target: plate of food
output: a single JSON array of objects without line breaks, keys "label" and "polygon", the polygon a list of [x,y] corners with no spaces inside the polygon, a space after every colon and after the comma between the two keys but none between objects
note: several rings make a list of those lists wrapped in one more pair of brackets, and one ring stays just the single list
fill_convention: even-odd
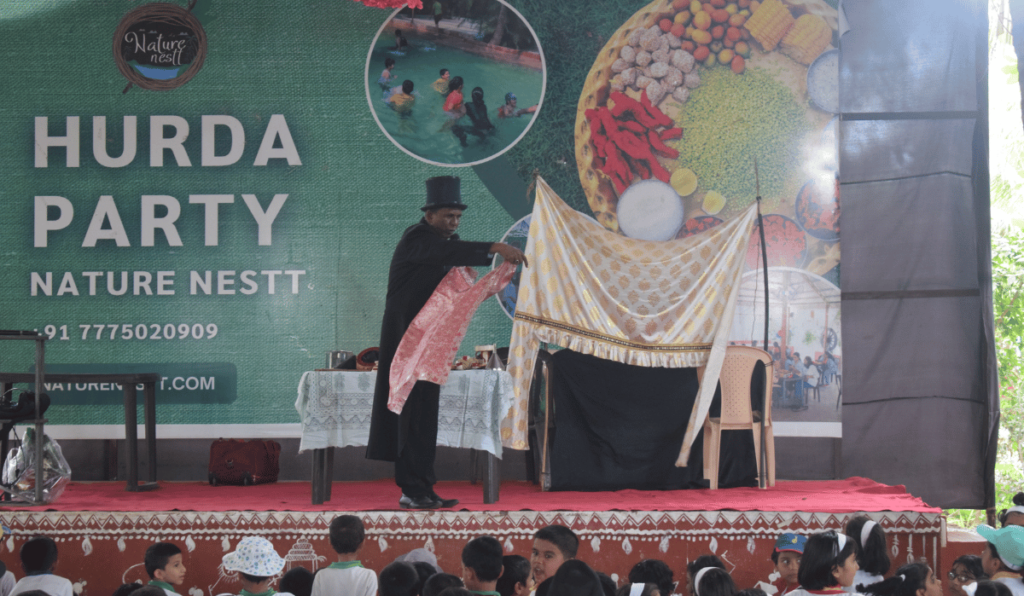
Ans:
[{"label": "plate of food", "polygon": [[796,220],[800,227],[810,236],[828,242],[836,242],[839,238],[839,191],[838,178],[833,183],[814,180],[806,182],[798,193],[795,206]]},{"label": "plate of food", "polygon": [[596,219],[609,229],[629,236],[632,230],[659,230],[662,217],[656,209],[630,213],[630,225],[623,229],[618,208],[622,196],[631,197],[633,187],[652,179],[672,188],[681,202],[681,209],[670,199],[647,199],[646,204],[662,204],[685,216],[674,237],[685,237],[711,222],[689,223],[698,218],[730,219],[752,203],[760,190],[763,212],[783,215],[799,233],[804,233],[794,221],[796,197],[807,178],[808,156],[820,153],[823,133],[834,115],[811,100],[808,91],[808,68],[833,47],[838,27],[838,12],[824,0],[655,0],[634,14],[610,38],[592,65],[579,100],[575,128],[576,159],[581,182]]}]

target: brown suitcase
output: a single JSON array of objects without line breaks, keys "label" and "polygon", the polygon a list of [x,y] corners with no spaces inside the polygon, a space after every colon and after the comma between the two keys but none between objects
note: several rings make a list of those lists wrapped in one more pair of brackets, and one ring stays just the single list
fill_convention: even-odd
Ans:
[{"label": "brown suitcase", "polygon": [[220,484],[247,485],[277,482],[279,471],[280,444],[275,441],[263,440],[218,439],[211,443],[208,481],[213,486]]}]

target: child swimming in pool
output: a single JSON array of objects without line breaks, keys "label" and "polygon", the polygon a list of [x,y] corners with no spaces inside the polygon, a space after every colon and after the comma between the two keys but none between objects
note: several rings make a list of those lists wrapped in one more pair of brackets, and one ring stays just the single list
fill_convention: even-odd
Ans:
[{"label": "child swimming in pool", "polygon": [[395,45],[392,49],[395,51],[404,51],[409,45],[401,30],[397,29],[395,31]]},{"label": "child swimming in pool", "polygon": [[451,129],[456,122],[465,115],[466,111],[463,101],[462,89],[463,85],[463,78],[456,76],[449,81],[448,91],[443,106],[443,110],[447,116],[447,120],[442,126],[440,132],[445,132]]},{"label": "child swimming in pool", "polygon": [[450,79],[448,86],[448,90],[443,107],[444,111],[452,115],[458,114],[457,118],[465,114],[465,109],[463,105],[463,95],[462,93],[463,81],[462,77],[457,76]]},{"label": "child swimming in pool", "polygon": [[392,94],[388,102],[395,111],[401,114],[407,114],[411,111],[416,99],[413,94],[414,86],[412,80],[405,80],[400,88],[396,87],[396,92]]},{"label": "child swimming in pool", "polygon": [[450,75],[450,71],[443,67],[440,71],[440,77],[432,84],[432,88],[441,95],[445,95],[448,89]]},{"label": "child swimming in pool", "polygon": [[416,101],[416,95],[414,95],[414,83],[410,80],[405,80],[400,87],[395,87],[395,91],[388,100],[390,107],[398,114],[399,120],[399,132],[415,132],[417,126],[413,118],[413,108]]},{"label": "child swimming in pool", "polygon": [[378,81],[382,91],[386,92],[390,89],[390,84],[395,78],[393,71],[395,64],[395,60],[391,57],[387,57],[384,62],[385,67]]},{"label": "child swimming in pool", "polygon": [[517,98],[515,94],[510,92],[505,95],[505,105],[498,108],[498,118],[505,118],[518,117],[526,113],[532,113],[536,111],[537,105],[532,106],[527,108],[517,109]]},{"label": "child swimming in pool", "polygon": [[472,90],[471,97],[471,103],[465,105],[466,114],[471,121],[471,125],[465,126],[456,124],[452,128],[453,132],[459,139],[461,145],[467,146],[467,134],[472,134],[480,139],[484,139],[486,135],[494,130],[494,126],[490,121],[487,115],[487,109],[483,99],[484,94],[482,88],[477,87]]}]

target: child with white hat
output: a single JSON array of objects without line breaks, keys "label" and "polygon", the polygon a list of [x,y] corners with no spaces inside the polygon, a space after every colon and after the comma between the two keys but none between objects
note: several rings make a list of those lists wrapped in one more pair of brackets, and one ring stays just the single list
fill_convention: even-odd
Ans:
[{"label": "child with white hat", "polygon": [[290,594],[276,592],[270,587],[274,580],[283,569],[285,565],[285,560],[277,554],[271,542],[263,537],[250,536],[242,539],[234,551],[223,556],[223,566],[225,570],[238,572],[243,586],[239,596],[273,596],[277,594],[291,596]]}]

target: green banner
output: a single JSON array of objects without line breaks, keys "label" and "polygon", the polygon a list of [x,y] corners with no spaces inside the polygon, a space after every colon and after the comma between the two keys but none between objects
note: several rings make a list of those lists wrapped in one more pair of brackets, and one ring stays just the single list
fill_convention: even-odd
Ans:
[{"label": "green banner", "polygon": [[[0,161],[3,165],[0,198],[4,206],[4,256],[0,274],[3,327],[47,332],[47,370],[156,372],[168,378],[157,394],[160,424],[295,424],[295,392],[302,372],[324,366],[327,350],[358,351],[378,345],[390,254],[405,228],[420,220],[425,178],[443,174],[461,175],[464,200],[471,206],[460,230],[465,239],[496,241],[514,221],[468,168],[433,167],[409,157],[387,139],[371,116],[364,83],[367,55],[389,12],[357,3],[199,2],[162,16],[168,4],[15,0],[0,7],[0,31],[8,57],[0,66]],[[50,391],[54,403],[46,416],[52,424],[119,424],[123,419],[116,390],[76,390]],[[478,344],[507,344],[511,323],[493,300],[479,310],[460,353]],[[0,353],[0,371],[28,371],[33,363],[32,342],[5,342]],[[177,379],[216,379],[216,387],[177,390]]]}]

